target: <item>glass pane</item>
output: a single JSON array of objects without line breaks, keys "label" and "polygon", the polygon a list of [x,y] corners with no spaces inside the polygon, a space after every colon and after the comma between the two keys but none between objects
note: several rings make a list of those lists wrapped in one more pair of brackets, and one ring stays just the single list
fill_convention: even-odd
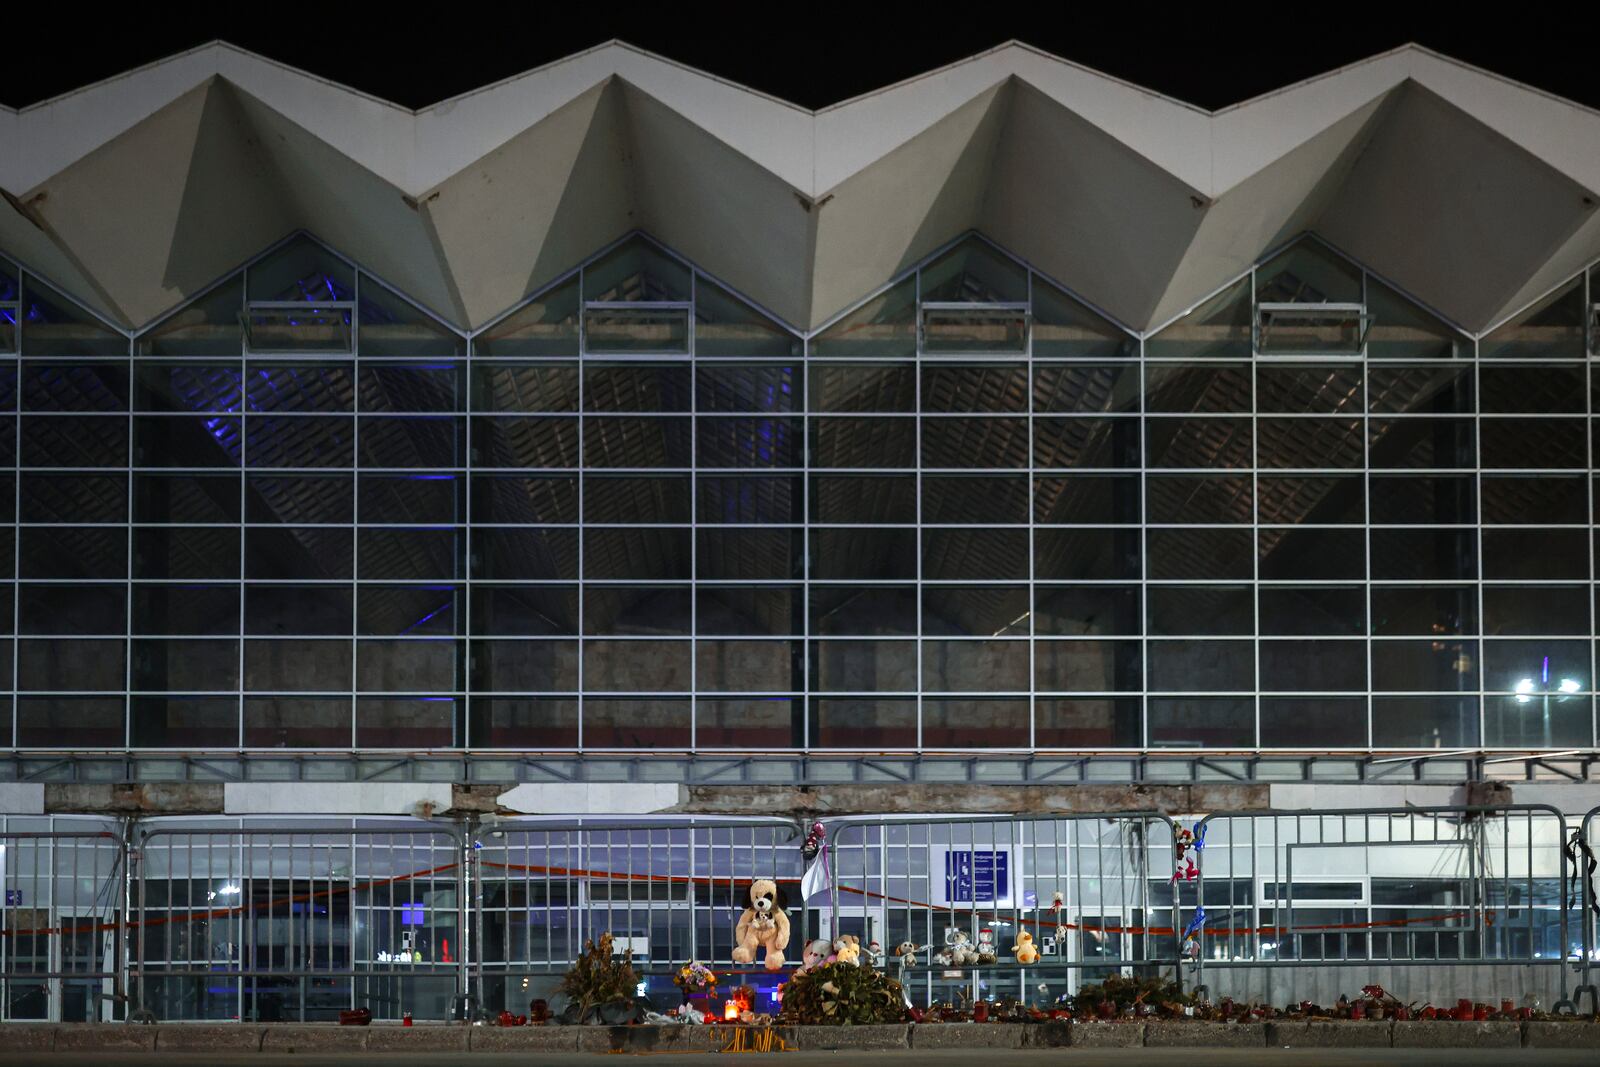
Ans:
[{"label": "glass pane", "polygon": [[1246,277],[1207,299],[1190,311],[1146,340],[1145,355],[1149,359],[1248,358],[1252,355],[1252,308],[1250,279]]},{"label": "glass pane", "polygon": [[579,349],[578,309],[580,297],[578,280],[576,275],[569,280],[555,285],[473,338],[473,353],[480,356],[577,356]]},{"label": "glass pane", "polygon": [[853,357],[886,358],[915,355],[917,342],[916,315],[916,278],[908,277],[851,311],[813,338],[810,348],[813,358]]},{"label": "glass pane", "polygon": [[665,308],[635,308],[597,307],[592,305],[585,308],[584,323],[584,348],[586,353],[687,354],[689,350],[689,309],[685,307]]},{"label": "glass pane", "polygon": [[1479,356],[1485,359],[1514,358],[1582,358],[1585,354],[1585,323],[1587,311],[1584,305],[1584,283],[1580,276],[1492,331],[1479,342]]},{"label": "glass pane", "polygon": [[28,356],[126,356],[130,350],[127,338],[33,276],[23,275],[21,289],[21,352]]},{"label": "glass pane", "polygon": [[1125,358],[1138,356],[1137,340],[1110,321],[1035,274],[1032,281],[1032,349],[1035,357],[1100,358],[1116,357]]},{"label": "glass pane", "polygon": [[1471,341],[1443,321],[1368,275],[1366,304],[1373,321],[1367,340],[1368,359],[1435,359],[1468,358],[1474,353]]},{"label": "glass pane", "polygon": [[358,316],[359,345],[363,356],[423,357],[464,356],[467,352],[465,339],[442,323],[364,273],[361,277]]},{"label": "glass pane", "polygon": [[700,274],[695,279],[695,350],[698,355],[747,357],[766,356],[799,356],[802,350],[799,337]]}]

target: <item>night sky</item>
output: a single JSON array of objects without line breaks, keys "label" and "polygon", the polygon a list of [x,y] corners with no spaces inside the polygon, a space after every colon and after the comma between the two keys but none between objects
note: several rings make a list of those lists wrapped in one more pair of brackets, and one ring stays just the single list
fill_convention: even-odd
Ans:
[{"label": "night sky", "polygon": [[[266,7],[244,4],[244,17],[219,17],[166,7],[140,8],[141,18],[89,19],[80,7],[72,20],[31,9],[12,26],[28,33],[10,35],[0,73],[0,103],[19,108],[218,38],[405,106],[422,107],[615,38],[807,107],[823,107],[965,57],[1014,37],[1061,56],[1206,108],[1220,108],[1411,41],[1600,109],[1594,38],[1580,26],[1561,26],[1555,17],[1475,28],[1439,25],[1460,18],[1406,21],[1342,5],[1270,9],[1240,5],[1128,5],[1126,18],[1083,21],[1091,5],[1058,3],[1054,20],[1021,15],[1036,5],[1013,5],[1010,25],[978,17],[997,8],[962,6],[957,26],[935,14],[941,5],[883,9],[862,6],[655,6],[637,13],[595,12],[590,5],[453,5],[416,8],[395,3],[359,11],[352,5]],[[540,25],[553,10],[585,15],[581,26]]]}]

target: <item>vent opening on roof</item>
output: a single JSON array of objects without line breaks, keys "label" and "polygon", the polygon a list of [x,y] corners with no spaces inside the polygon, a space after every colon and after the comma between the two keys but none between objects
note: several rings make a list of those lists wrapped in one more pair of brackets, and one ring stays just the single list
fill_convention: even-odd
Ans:
[{"label": "vent opening on roof", "polygon": [[246,344],[250,353],[347,354],[354,351],[352,326],[353,301],[332,301],[312,303],[292,301],[251,301],[242,316]]},{"label": "vent opening on roof", "polygon": [[1257,354],[1269,356],[1335,356],[1358,357],[1362,355],[1368,330],[1374,320],[1360,303],[1262,302],[1257,304],[1254,326],[1254,341]]},{"label": "vent opening on roof", "polygon": [[587,302],[584,309],[583,344],[585,354],[687,355],[689,351],[689,319],[692,306],[687,302],[607,302]]},{"label": "vent opening on roof", "polygon": [[920,340],[922,352],[930,354],[990,354],[1019,355],[1027,352],[1029,316],[1026,303],[925,302],[921,304]]}]

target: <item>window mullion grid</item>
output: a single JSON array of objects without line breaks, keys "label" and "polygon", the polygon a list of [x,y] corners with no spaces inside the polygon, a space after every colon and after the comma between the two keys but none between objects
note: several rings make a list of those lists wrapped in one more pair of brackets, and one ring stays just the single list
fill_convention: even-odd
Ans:
[{"label": "window mullion grid", "polygon": [[[1250,546],[1252,570],[1252,629],[1253,694],[1252,705],[1254,716],[1254,748],[1259,751],[1262,745],[1261,624],[1261,576],[1259,482],[1260,458],[1259,413],[1259,392],[1256,379],[1256,368],[1259,355],[1253,344],[1249,370],[1250,400],[1251,466],[1250,470],[1251,492],[1251,539]],[[1256,321],[1260,313],[1252,308],[1252,320]],[[1252,284],[1251,301],[1255,302],[1256,290]],[[1257,331],[1252,329],[1252,336],[1256,337]]]},{"label": "window mullion grid", "polygon": [[[125,599],[124,665],[125,687],[123,695],[124,715],[124,748],[132,748],[132,696],[133,650],[132,646],[134,591],[134,527],[133,518],[134,496],[133,466],[135,461],[133,437],[133,415],[135,388],[135,369],[133,363],[134,346],[131,336],[129,342],[127,380],[129,384],[127,409],[125,485],[126,555],[124,595]],[[20,408],[20,374],[18,404]]]},{"label": "window mullion grid", "polygon": [[924,750],[923,601],[923,557],[922,532],[923,508],[922,399],[921,394],[922,346],[921,268],[917,270],[914,294],[917,321],[913,362],[914,415],[913,430],[913,461],[915,465],[915,564],[916,584],[914,596],[916,704],[916,752],[920,757]]},{"label": "window mullion grid", "polygon": [[692,753],[698,750],[698,591],[697,551],[698,547],[698,499],[697,495],[699,456],[698,451],[698,382],[699,365],[695,355],[696,348],[694,303],[696,296],[697,274],[692,269],[689,273],[689,308],[687,325],[689,413],[689,589],[690,624],[688,637],[690,709],[689,748]]},{"label": "window mullion grid", "polygon": [[1038,689],[1036,667],[1036,576],[1035,545],[1036,513],[1035,496],[1036,490],[1034,436],[1035,432],[1033,326],[1032,310],[1034,273],[1027,270],[1026,367],[1024,384],[1027,416],[1027,477],[1025,497],[1027,532],[1028,577],[1027,584],[1027,678],[1029,711],[1028,746],[1030,752],[1037,751]]},{"label": "window mullion grid", "polygon": [[[13,609],[11,644],[12,666],[12,716],[11,747],[15,750],[19,743],[20,702],[19,689],[21,579],[20,575],[21,533],[19,528],[13,535],[13,572],[11,581]],[[14,422],[14,483],[13,522],[21,522],[21,486],[24,465],[23,458],[21,375],[22,363],[20,353],[24,345],[25,323],[19,314],[18,327],[18,356],[15,364],[18,374],[18,384]],[[19,283],[26,286],[26,275],[19,272]]]},{"label": "window mullion grid", "polygon": [[[361,465],[360,436],[361,412],[359,316],[352,307],[351,337],[352,427],[352,453],[351,490],[352,496],[351,580],[350,657],[350,737],[353,750],[358,739],[359,706],[358,645],[359,621],[362,604],[361,573],[359,566],[360,525],[361,521],[359,494],[356,490],[356,482]],[[353,280],[355,306],[359,308],[361,275],[357,270]]]},{"label": "window mullion grid", "polygon": [[1477,599],[1476,654],[1473,658],[1473,667],[1476,673],[1477,735],[1474,746],[1480,749],[1486,746],[1486,711],[1484,665],[1484,654],[1487,648],[1484,606],[1484,581],[1482,486],[1482,434],[1481,363],[1477,339],[1471,342],[1471,376],[1473,399],[1473,443],[1474,459],[1472,473],[1472,483],[1474,490],[1474,552],[1475,590]]},{"label": "window mullion grid", "polygon": [[801,617],[802,747],[808,761],[812,745],[812,684],[813,662],[810,623],[811,616],[810,499],[810,480],[813,460],[812,449],[814,442],[811,430],[812,399],[809,338],[802,338],[801,345],[800,371],[802,447],[801,497],[802,523],[799,533],[801,558]]},{"label": "window mullion grid", "polygon": [[586,531],[585,497],[587,474],[585,469],[586,453],[586,413],[585,392],[586,367],[585,358],[585,325],[588,317],[582,312],[587,269],[580,269],[578,276],[579,289],[577,385],[577,612],[575,643],[577,652],[576,673],[576,718],[575,749],[583,750],[585,696],[585,656],[587,636],[585,626],[585,604],[588,587],[585,576],[585,553]]},{"label": "window mullion grid", "polygon": [[[248,346],[246,339],[241,335],[239,354],[242,379],[239,398],[240,434],[238,540],[238,613],[236,637],[237,657],[236,677],[238,720],[237,727],[238,747],[245,748],[246,692],[246,589],[245,582],[246,550],[245,535],[246,531],[247,479],[250,457],[249,441],[251,416],[247,385],[250,366],[246,359]],[[244,316],[248,309],[249,267],[242,273],[239,315]]]},{"label": "window mullion grid", "polygon": [[1146,339],[1142,336],[1139,340],[1138,371],[1139,378],[1137,424],[1139,465],[1138,518],[1138,552],[1140,563],[1138,632],[1139,637],[1141,681],[1140,690],[1140,749],[1147,752],[1151,743],[1149,682],[1150,634],[1148,599],[1149,593],[1149,579],[1146,546],[1148,519],[1147,494],[1149,426],[1147,416],[1147,362]]},{"label": "window mullion grid", "polygon": [[[475,740],[472,727],[475,699],[472,682],[472,669],[477,653],[472,636],[473,625],[474,553],[478,547],[474,539],[471,504],[473,483],[472,429],[475,411],[472,394],[475,378],[475,355],[473,339],[469,336],[465,341],[463,365],[456,408],[463,418],[462,459],[465,471],[453,497],[452,506],[464,538],[463,551],[459,556],[462,581],[462,609],[456,628],[460,643],[454,658],[457,675],[455,691],[461,694],[461,707],[453,711],[453,733],[460,748],[469,749]],[[484,649],[493,647],[483,642]]]},{"label": "window mullion grid", "polygon": [[[1367,751],[1372,751],[1375,739],[1375,710],[1373,694],[1374,665],[1373,656],[1374,648],[1372,618],[1372,538],[1371,485],[1372,477],[1371,448],[1371,415],[1369,362],[1364,358],[1361,364],[1360,419],[1362,430],[1362,454],[1363,536],[1365,588],[1361,600],[1363,611],[1363,638],[1366,674],[1365,695],[1366,716],[1365,733]],[[1367,275],[1363,273],[1363,306],[1368,305]]]},{"label": "window mullion grid", "polygon": [[[1587,475],[1585,479],[1589,511],[1590,531],[1588,542],[1590,568],[1588,606],[1591,614],[1589,647],[1591,666],[1586,688],[1589,692],[1591,736],[1591,744],[1600,745],[1600,721],[1596,715],[1596,693],[1600,693],[1600,683],[1596,679],[1596,648],[1600,641],[1595,640],[1597,626],[1600,622],[1595,616],[1596,569],[1594,488],[1595,472],[1594,436],[1595,414],[1593,390],[1595,386],[1594,359],[1585,358],[1586,418],[1584,427]],[[1584,311],[1586,325],[1594,321],[1591,269],[1584,272]],[[1592,345],[1586,341],[1589,330],[1585,329],[1585,357]]]}]

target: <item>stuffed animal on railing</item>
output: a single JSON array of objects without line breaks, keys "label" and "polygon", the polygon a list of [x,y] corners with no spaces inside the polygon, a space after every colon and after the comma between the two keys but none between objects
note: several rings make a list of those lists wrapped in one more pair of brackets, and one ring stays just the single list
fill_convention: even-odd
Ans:
[{"label": "stuffed animal on railing", "polygon": [[1024,931],[1018,934],[1016,943],[1012,950],[1019,964],[1028,965],[1038,962],[1039,954],[1034,944],[1032,934]]},{"label": "stuffed animal on railing", "polygon": [[736,963],[754,963],[758,952],[765,949],[764,964],[768,971],[777,971],[781,969],[785,959],[783,950],[787,947],[791,931],[790,922],[785,912],[783,897],[775,882],[769,879],[758,879],[750,886],[749,895],[750,904],[743,912],[736,926],[735,941],[732,957]]}]

